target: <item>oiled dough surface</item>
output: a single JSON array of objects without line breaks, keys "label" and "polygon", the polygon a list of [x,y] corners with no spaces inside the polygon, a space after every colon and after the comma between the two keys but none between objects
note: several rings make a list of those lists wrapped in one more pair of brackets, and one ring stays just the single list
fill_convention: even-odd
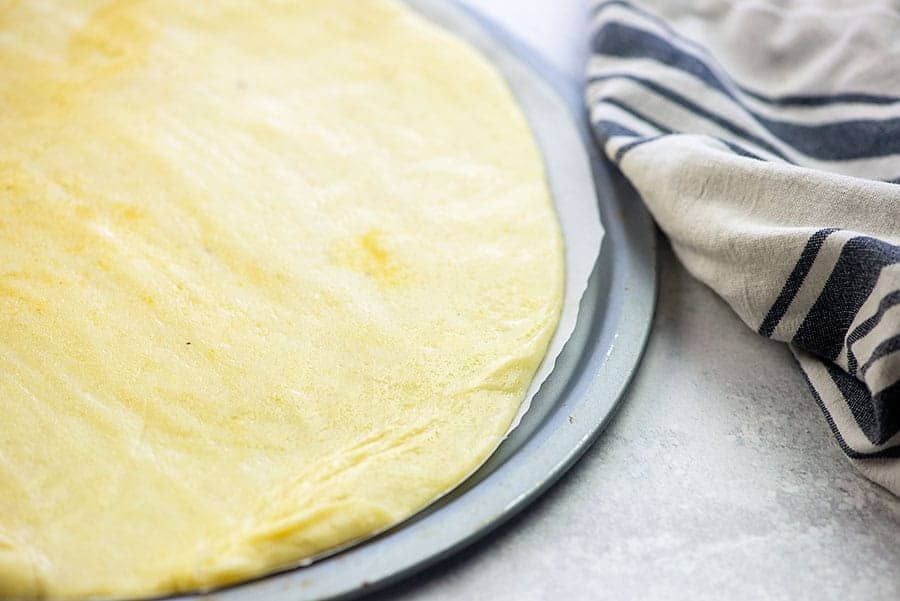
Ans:
[{"label": "oiled dough surface", "polygon": [[395,2],[320,0],[132,0],[4,0],[0,7],[0,597],[61,598],[143,596],[222,585],[283,567],[394,525],[448,490],[486,459],[506,432],[555,328],[561,304],[564,266],[559,229],[531,132],[501,78],[476,52]]}]

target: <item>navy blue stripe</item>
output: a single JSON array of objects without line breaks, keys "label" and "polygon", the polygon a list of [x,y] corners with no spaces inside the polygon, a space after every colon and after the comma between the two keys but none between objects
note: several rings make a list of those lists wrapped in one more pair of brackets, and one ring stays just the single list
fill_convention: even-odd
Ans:
[{"label": "navy blue stripe", "polygon": [[887,310],[900,303],[900,290],[891,293],[882,298],[875,314],[864,321],[848,335],[846,341],[848,361],[848,372],[856,376],[858,361],[853,351],[853,347],[856,342],[870,333],[878,324]]},{"label": "navy blue stripe", "polygon": [[597,135],[604,141],[616,136],[623,136],[642,137],[642,135],[635,131],[616,122],[608,120],[598,120],[592,124]]},{"label": "navy blue stripe", "polygon": [[882,422],[885,433],[884,441],[888,440],[900,432],[900,380],[876,394],[873,399],[874,403],[882,409]]},{"label": "navy blue stripe", "polygon": [[659,63],[678,69],[699,79],[738,102],[740,101],[727,82],[718,77],[704,61],[674,46],[668,41],[648,31],[616,22],[608,22],[595,31],[592,40],[592,51],[597,54],[631,59],[644,58],[651,59]]},{"label": "navy blue stripe", "polygon": [[744,157],[762,161],[767,160],[751,152],[739,145],[735,143],[725,140],[721,138],[715,138],[719,141],[723,143],[734,153]]},{"label": "navy blue stripe", "polygon": [[843,346],[847,331],[862,305],[872,292],[884,266],[900,262],[900,248],[878,239],[861,235],[847,241],[820,295],[809,311],[792,341],[795,345],[833,361]]},{"label": "navy blue stripe", "polygon": [[645,142],[657,139],[662,136],[645,136],[631,129],[616,122],[608,120],[599,120],[593,123],[595,133],[600,139],[604,143],[612,137],[619,136],[635,137],[636,139],[623,145],[615,154],[613,161],[618,164],[623,154],[632,148]]},{"label": "navy blue stripe", "polygon": [[763,139],[700,106],[678,93],[651,80],[626,73],[615,73],[590,77],[589,83],[618,79],[626,79],[638,83],[699,116],[712,122],[720,127],[745,140],[788,162],[793,162],[777,148]]},{"label": "navy blue stripe", "polygon": [[[617,150],[613,160],[616,164],[620,163],[625,154],[633,149],[646,143],[654,141],[666,136],[664,135],[655,135],[657,136],[645,137],[625,144]],[[734,153],[740,156],[762,161],[764,160],[736,144],[720,138],[712,138],[724,144]]]},{"label": "navy blue stripe", "polygon": [[[673,130],[645,114],[614,98],[602,98],[596,101],[597,104],[603,103],[611,105],[644,122],[665,134],[672,134]],[[713,138],[723,143],[733,152],[738,155],[759,160],[765,160],[737,144],[718,137]],[[620,162],[623,155],[628,151],[635,147],[647,142],[660,138],[662,136],[653,136],[648,138],[646,137],[627,144],[620,148],[613,159],[616,163]]]},{"label": "navy blue stripe", "polygon": [[693,40],[684,36],[677,31],[666,21],[656,14],[644,9],[624,0],[608,0],[599,3],[592,8],[589,14],[589,18],[593,19],[597,17],[603,12],[610,8],[618,6],[643,17],[651,21],[660,27],[669,34],[687,44],[706,54],[710,53],[705,47]]},{"label": "navy blue stripe", "polygon": [[831,378],[846,401],[855,421],[872,444],[883,444],[900,430],[900,406],[893,402],[884,402],[890,400],[881,394],[873,397],[863,383],[829,362],[823,362]]},{"label": "navy blue stripe", "polygon": [[873,364],[880,359],[896,351],[900,350],[900,334],[898,334],[881,342],[874,350],[870,357],[862,366],[859,371],[861,376],[864,377],[866,373]]},{"label": "navy blue stripe", "polygon": [[843,371],[831,362],[823,362],[828,374],[846,402],[857,424],[873,445],[879,437],[878,419],[869,392],[861,382]]},{"label": "navy blue stripe", "polygon": [[742,86],[738,85],[738,89],[744,94],[762,102],[783,106],[794,106],[811,107],[826,106],[836,104],[864,104],[887,105],[900,103],[900,97],[852,92],[816,95],[807,95],[793,94],[778,96],[766,96]]},{"label": "navy blue stripe", "polygon": [[613,160],[616,164],[620,163],[625,154],[629,151],[643,144],[657,140],[663,137],[663,135],[658,135],[635,140],[625,144],[617,150]]},{"label": "navy blue stripe", "polygon": [[803,283],[813,265],[822,245],[829,235],[838,230],[834,228],[827,228],[816,231],[808,240],[795,266],[785,282],[784,286],[759,327],[758,333],[769,338],[783,317]]},{"label": "navy blue stripe", "polygon": [[[882,105],[900,103],[900,97],[896,96],[851,92],[828,94],[792,94],[777,96],[765,95],[735,82],[734,87],[744,94],[765,103],[781,106],[790,106],[813,107],[837,104],[856,103]],[[592,12],[592,16],[597,16],[606,9],[614,6],[618,6],[640,15],[657,24],[669,34],[705,54],[710,55],[708,49],[679,33],[659,16],[634,5],[624,0],[608,0],[595,6]]]},{"label": "navy blue stripe", "polygon": [[661,132],[666,134],[673,133],[673,130],[652,118],[632,107],[624,103],[617,99],[609,97],[605,97],[598,100],[597,103],[602,103],[614,106],[634,117],[646,123]]},{"label": "navy blue stripe", "polygon": [[844,160],[885,156],[900,153],[900,118],[879,120],[869,119],[856,119],[809,125],[769,118],[752,111],[732,90],[733,86],[719,78],[703,61],[677,48],[666,40],[650,32],[611,21],[598,29],[593,39],[593,49],[596,54],[626,58],[639,58],[650,59],[689,74],[731,98],[741,109],[763,127],[791,146],[809,156],[825,160]]},{"label": "navy blue stripe", "polygon": [[[900,446],[895,446],[873,452],[861,452],[852,448],[847,444],[836,425],[830,413],[825,406],[817,390],[802,367],[801,362],[801,371],[808,386],[817,404],[825,417],[830,429],[843,452],[850,458],[861,460],[864,459],[891,458],[900,457]],[[826,362],[822,361],[823,364],[827,366]]]}]

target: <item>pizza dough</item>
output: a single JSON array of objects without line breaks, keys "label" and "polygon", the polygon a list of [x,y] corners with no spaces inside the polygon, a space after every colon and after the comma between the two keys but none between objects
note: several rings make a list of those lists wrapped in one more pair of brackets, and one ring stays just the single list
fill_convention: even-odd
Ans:
[{"label": "pizza dough", "polygon": [[371,535],[402,520],[455,486],[485,460],[506,434],[557,324],[563,296],[563,248],[539,153],[528,126],[500,76],[473,50],[396,2],[313,0],[186,2],[177,0],[0,2],[0,510],[0,598],[136,597],[218,586],[283,568]]}]

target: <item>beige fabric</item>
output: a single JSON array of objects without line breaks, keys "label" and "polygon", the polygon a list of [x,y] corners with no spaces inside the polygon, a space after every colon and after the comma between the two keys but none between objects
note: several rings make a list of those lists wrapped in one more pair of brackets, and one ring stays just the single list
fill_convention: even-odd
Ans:
[{"label": "beige fabric", "polygon": [[750,327],[762,334],[791,344],[839,445],[867,476],[900,495],[900,270],[900,35],[900,16],[889,2],[804,1],[660,0],[592,2],[593,52],[588,63],[586,97],[598,143],[634,185],[687,269],[723,297]]}]

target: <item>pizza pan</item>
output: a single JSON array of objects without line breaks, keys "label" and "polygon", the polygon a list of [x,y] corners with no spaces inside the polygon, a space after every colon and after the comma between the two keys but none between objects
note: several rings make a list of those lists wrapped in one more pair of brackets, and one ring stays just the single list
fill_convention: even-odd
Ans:
[{"label": "pizza pan", "polygon": [[[221,601],[293,601],[352,598],[394,582],[461,549],[503,523],[548,488],[583,454],[604,428],[637,367],[651,326],[656,296],[656,232],[639,199],[617,171],[599,158],[591,141],[579,83],[563,77],[528,48],[495,25],[455,3],[443,0],[406,0],[414,9],[473,44],[503,72],[539,139],[554,197],[565,186],[567,194],[578,193],[585,203],[597,203],[605,232],[600,254],[581,302],[574,332],[520,424],[479,470],[452,492],[412,518],[378,536],[312,564],[209,593],[178,596],[178,601],[215,599]],[[558,171],[559,161],[548,156],[548,152],[563,153],[588,165],[581,175]],[[539,131],[571,132],[566,148],[549,148]]]}]

